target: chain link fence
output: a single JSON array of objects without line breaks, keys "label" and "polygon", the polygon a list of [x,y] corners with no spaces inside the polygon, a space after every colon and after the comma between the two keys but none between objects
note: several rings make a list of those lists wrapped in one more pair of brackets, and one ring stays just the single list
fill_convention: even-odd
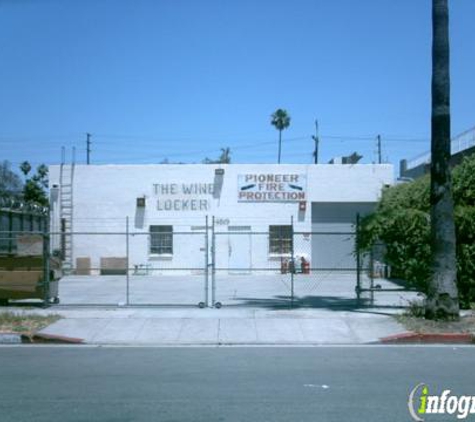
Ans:
[{"label": "chain link fence", "polygon": [[18,207],[7,209],[0,209],[0,305],[7,305],[10,300],[34,300],[40,303],[47,304],[51,301],[58,301],[57,281],[60,277],[60,260],[50,256],[49,249],[48,216],[44,211],[38,207],[38,212],[26,206],[22,207],[20,202]]},{"label": "chain link fence", "polygon": [[[245,221],[205,218],[190,222],[157,220],[148,222],[147,226],[125,219],[92,225],[87,221],[75,223],[76,231],[66,234],[70,239],[73,253],[65,276],[47,294],[52,301],[59,296],[62,305],[127,306],[243,306],[265,308],[318,307],[355,307],[372,301],[375,293],[386,286],[389,269],[381,264],[384,253],[383,246],[369,254],[356,250],[356,229],[325,231],[297,231],[292,221],[279,221],[277,225],[264,222],[254,226]],[[63,232],[45,232],[46,225],[37,224],[29,234],[41,236],[41,250],[36,252],[43,264],[27,268],[44,272],[46,262],[57,270],[60,265]],[[5,258],[16,254],[19,237],[24,231],[6,231],[1,235],[2,253]],[[8,228],[26,228],[18,221],[8,223]],[[18,262],[13,271],[22,271],[23,266]],[[50,281],[56,281],[59,276],[50,273]],[[20,299],[13,295],[9,299]]]},{"label": "chain link fence", "polygon": [[[68,265],[68,274],[60,283],[61,303],[65,305],[126,306],[130,305],[139,306],[159,305],[164,306],[206,306],[208,285],[208,229],[206,220],[196,225],[172,224],[161,221],[151,221],[146,232],[137,222],[128,220],[110,220],[93,224],[88,221],[79,221],[74,225],[79,228],[72,233],[68,233],[71,245],[71,261]],[[55,246],[61,246],[60,240],[64,233],[51,233],[56,240]],[[81,231],[82,228],[96,227],[96,231]]]},{"label": "chain link fence", "polygon": [[356,233],[352,231],[344,232],[329,232],[295,231],[293,221],[286,224],[269,225],[268,229],[260,232],[251,230],[251,226],[229,226],[224,230],[213,225],[213,243],[214,247],[212,283],[213,287],[212,305],[217,306],[251,306],[269,308],[292,307],[310,307],[357,306],[355,291],[357,268],[355,245]]},{"label": "chain link fence", "polygon": [[421,298],[418,291],[414,286],[410,286],[406,281],[393,277],[391,267],[385,263],[386,245],[382,242],[375,241],[369,249],[357,249],[357,274],[356,293],[359,304],[365,304],[370,306],[385,307],[407,307],[413,302],[420,302]]}]

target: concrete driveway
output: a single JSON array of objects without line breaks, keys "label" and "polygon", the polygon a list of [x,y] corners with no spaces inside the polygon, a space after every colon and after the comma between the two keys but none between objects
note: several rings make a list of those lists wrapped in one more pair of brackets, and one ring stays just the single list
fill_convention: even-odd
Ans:
[{"label": "concrete driveway", "polygon": [[41,331],[46,334],[80,338],[89,344],[168,345],[309,345],[332,344],[360,344],[376,342],[382,337],[400,333],[405,331],[390,314],[385,314],[375,310],[348,311],[312,310],[305,309],[289,310],[214,309],[103,308],[57,308],[32,312],[51,312],[59,314],[64,318]]}]

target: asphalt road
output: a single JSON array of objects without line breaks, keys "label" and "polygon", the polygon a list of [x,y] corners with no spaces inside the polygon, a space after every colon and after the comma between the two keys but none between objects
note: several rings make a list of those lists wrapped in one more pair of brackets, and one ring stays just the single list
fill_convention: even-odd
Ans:
[{"label": "asphalt road", "polygon": [[[449,388],[456,394],[475,395],[475,347],[387,347],[247,348],[187,348],[79,347],[20,346],[0,348],[0,421],[49,421],[157,421],[161,422],[194,421],[246,421],[313,421],[410,421],[407,405],[409,391],[422,381],[434,391]],[[458,419],[454,416],[435,415],[425,420],[449,421]]]}]

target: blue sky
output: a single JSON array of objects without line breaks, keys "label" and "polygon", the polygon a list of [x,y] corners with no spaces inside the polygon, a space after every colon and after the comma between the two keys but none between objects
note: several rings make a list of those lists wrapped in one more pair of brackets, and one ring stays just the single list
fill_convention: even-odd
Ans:
[{"label": "blue sky", "polygon": [[[155,163],[167,158],[171,161],[198,162],[205,157],[217,157],[221,147],[231,147],[233,161],[238,163],[277,162],[277,132],[270,124],[270,114],[278,108],[286,108],[292,117],[291,126],[283,134],[283,163],[312,163],[314,120],[319,119],[321,162],[357,151],[363,155],[363,163],[376,160],[376,134],[382,134],[383,158],[397,164],[400,158],[413,156],[428,149],[430,136],[431,0],[296,0],[292,2],[277,0],[167,0],[0,0],[0,159],[9,159],[14,165],[26,159],[36,164],[60,162],[62,145],[69,151],[76,145],[78,162],[84,162],[86,131],[92,134],[92,163]],[[475,0],[451,0],[452,135],[475,126],[475,35],[473,28]]]}]

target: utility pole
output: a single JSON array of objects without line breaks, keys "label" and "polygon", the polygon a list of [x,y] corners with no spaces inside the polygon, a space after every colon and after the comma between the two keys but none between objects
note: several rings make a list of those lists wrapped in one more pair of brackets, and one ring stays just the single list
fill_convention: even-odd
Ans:
[{"label": "utility pole", "polygon": [[378,160],[378,164],[382,164],[382,157],[381,140],[381,135],[378,134],[377,137],[377,142]]},{"label": "utility pole", "polygon": [[312,136],[312,138],[315,142],[314,158],[314,163],[317,164],[318,164],[318,149],[319,145],[318,128],[318,120],[315,120],[316,131],[316,135],[314,136]]},{"label": "utility pole", "polygon": [[90,156],[91,150],[90,145],[91,147],[91,142],[90,137],[91,139],[91,135],[90,133],[86,133],[87,137],[87,150],[86,148],[87,154],[87,165],[91,164],[90,163]]}]

